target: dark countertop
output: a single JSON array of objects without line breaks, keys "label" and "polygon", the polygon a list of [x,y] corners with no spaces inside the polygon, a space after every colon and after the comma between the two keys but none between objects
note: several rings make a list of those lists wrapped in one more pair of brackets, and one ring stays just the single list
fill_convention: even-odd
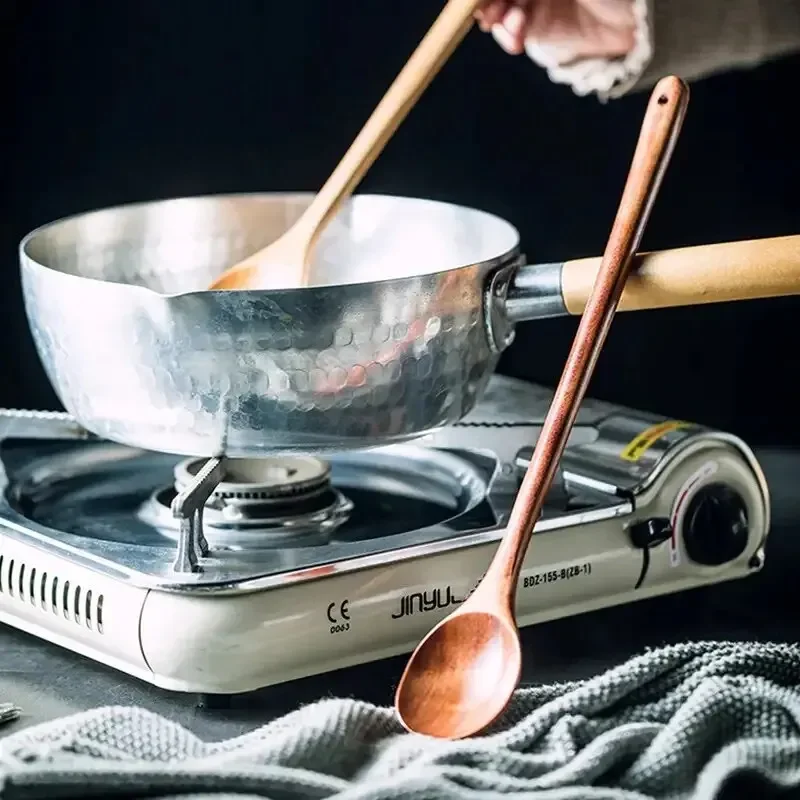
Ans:
[{"label": "dark countertop", "polygon": [[[525,682],[560,681],[590,676],[648,647],[689,640],[714,639],[800,641],[800,619],[789,611],[796,601],[797,572],[800,565],[800,490],[800,451],[770,450],[758,452],[772,492],[773,521],[764,570],[756,576],[740,581],[646,601],[540,625],[523,631]],[[137,705],[150,709],[186,726],[204,739],[222,739],[248,731],[300,706],[323,697],[350,696],[385,705],[391,703],[394,686],[405,663],[405,656],[266,689],[248,697],[233,698],[227,707],[198,709],[194,696],[172,695],[16,630],[0,625],[0,702],[14,702],[25,710],[20,721],[0,727],[0,736],[40,722],[103,705]]]}]

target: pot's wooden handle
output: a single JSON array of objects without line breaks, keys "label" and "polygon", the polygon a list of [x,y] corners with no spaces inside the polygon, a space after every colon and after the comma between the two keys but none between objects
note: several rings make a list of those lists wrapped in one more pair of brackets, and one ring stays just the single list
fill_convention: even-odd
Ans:
[{"label": "pot's wooden handle", "polygon": [[[636,266],[627,281],[618,310],[639,310],[765,298],[800,294],[800,235],[726,243],[639,254],[636,258]],[[565,262],[562,269],[562,292],[565,305],[570,314],[579,315],[584,309],[600,267],[601,258],[587,258]]]}]

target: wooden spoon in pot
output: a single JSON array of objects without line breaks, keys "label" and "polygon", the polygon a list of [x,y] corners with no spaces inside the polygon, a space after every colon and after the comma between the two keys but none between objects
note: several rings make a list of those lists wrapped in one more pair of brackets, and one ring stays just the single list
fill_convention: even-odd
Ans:
[{"label": "wooden spoon in pot", "polygon": [[482,581],[462,606],[434,627],[413,653],[398,686],[394,703],[400,720],[409,731],[449,739],[461,739],[483,731],[503,713],[520,681],[522,656],[514,609],[518,579],[526,550],[611,323],[651,209],[680,130],[688,102],[688,87],[675,76],[660,80],[651,97],[620,204],[591,297],[588,302],[502,540]]},{"label": "wooden spoon in pot", "polygon": [[361,180],[424,91],[472,26],[475,12],[486,0],[450,0],[446,5],[329,178],[297,222],[275,242],[227,270],[210,285],[210,290],[273,289],[303,286],[309,283],[310,258],[320,234]]}]

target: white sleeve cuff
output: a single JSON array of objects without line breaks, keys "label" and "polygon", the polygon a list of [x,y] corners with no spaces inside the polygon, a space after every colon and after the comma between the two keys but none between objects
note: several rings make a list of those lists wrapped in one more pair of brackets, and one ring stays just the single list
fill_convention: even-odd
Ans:
[{"label": "white sleeve cuff", "polygon": [[526,42],[526,53],[534,62],[546,70],[550,79],[556,83],[569,85],[577,95],[583,96],[594,93],[603,101],[621,96],[631,89],[642,77],[653,57],[653,21],[649,0],[632,0],[635,21],[634,46],[626,56],[614,59],[587,59],[565,65],[559,62],[559,49],[538,44],[534,39]]}]

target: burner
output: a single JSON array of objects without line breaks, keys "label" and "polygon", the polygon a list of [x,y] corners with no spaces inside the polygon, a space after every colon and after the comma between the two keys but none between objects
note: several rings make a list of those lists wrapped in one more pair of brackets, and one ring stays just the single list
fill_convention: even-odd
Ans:
[{"label": "burner", "polygon": [[[223,478],[211,494],[203,509],[203,528],[209,543],[214,548],[235,549],[324,544],[336,529],[347,520],[353,507],[352,502],[332,486],[330,465],[319,459],[305,456],[283,455],[261,459],[233,459],[224,461]],[[143,509],[143,514],[171,538],[178,538],[180,526],[172,511],[172,505],[177,495],[191,486],[207,460],[198,458],[182,461],[174,467],[174,486],[157,491]]]},{"label": "burner", "polygon": [[[331,470],[328,463],[316,458],[307,456],[284,455],[260,459],[232,459],[225,462],[223,478],[212,494],[212,498],[231,504],[243,504],[251,501],[266,504],[276,501],[284,501],[288,498],[303,498],[329,490]],[[179,463],[174,470],[176,490],[181,491],[191,484],[205,463],[205,459],[191,459]]]}]

